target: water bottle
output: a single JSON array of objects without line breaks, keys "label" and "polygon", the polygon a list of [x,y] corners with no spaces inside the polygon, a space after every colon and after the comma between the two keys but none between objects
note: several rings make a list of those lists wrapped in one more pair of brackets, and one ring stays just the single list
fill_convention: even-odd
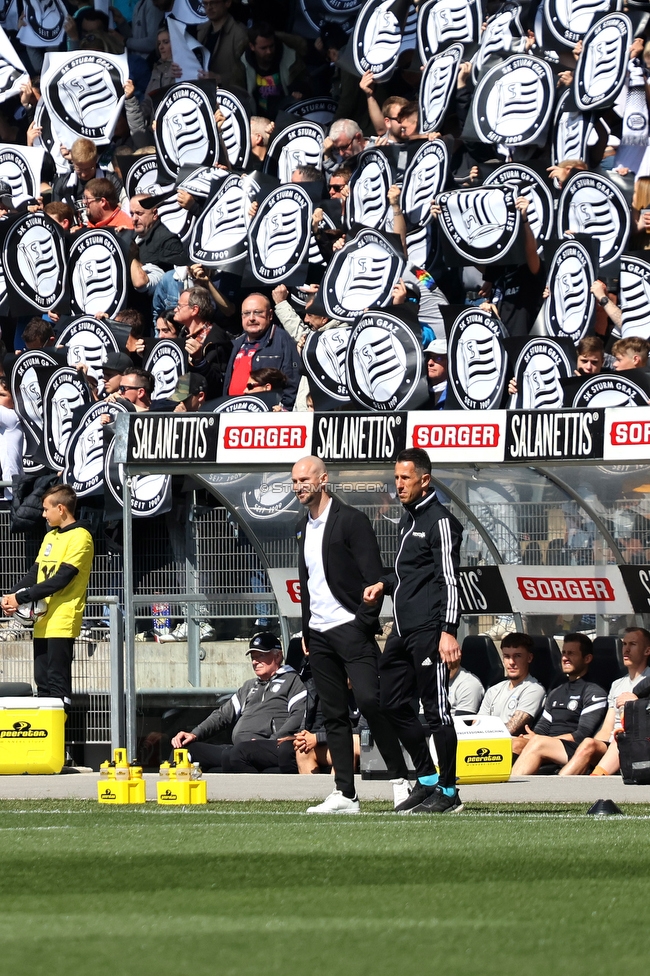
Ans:
[{"label": "water bottle", "polygon": [[152,605],[153,628],[155,636],[158,637],[164,634],[169,634],[171,631],[171,624],[170,605],[167,603],[156,603]]},{"label": "water bottle", "polygon": [[192,762],[192,769],[189,777],[193,780],[198,780],[202,778],[202,770],[200,764],[197,762]]}]

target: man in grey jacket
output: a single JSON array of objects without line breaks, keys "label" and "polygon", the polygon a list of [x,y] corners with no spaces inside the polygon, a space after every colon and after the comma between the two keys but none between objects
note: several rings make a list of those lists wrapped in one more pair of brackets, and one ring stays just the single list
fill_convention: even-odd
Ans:
[{"label": "man in grey jacket", "polygon": [[[281,641],[273,633],[263,632],[251,638],[248,653],[256,676],[245,682],[226,704],[216,709],[201,723],[190,732],[180,731],[172,740],[172,748],[189,748],[193,761],[199,762],[205,771],[236,772],[229,766],[228,757],[234,745],[253,739],[273,740],[278,744],[287,737],[295,734],[301,727],[305,709],[307,692],[297,672],[289,666],[282,664],[283,656]],[[211,744],[204,741],[224,729],[231,728],[231,744]]]}]

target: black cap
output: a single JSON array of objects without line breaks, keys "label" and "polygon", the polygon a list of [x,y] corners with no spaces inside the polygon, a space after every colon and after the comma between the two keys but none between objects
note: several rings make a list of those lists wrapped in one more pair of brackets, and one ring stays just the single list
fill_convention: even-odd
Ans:
[{"label": "black cap", "polygon": [[106,356],[106,360],[102,365],[102,369],[113,372],[123,374],[132,369],[134,365],[130,357],[125,353],[121,352],[109,351]]},{"label": "black cap", "polygon": [[282,645],[279,638],[274,634],[270,632],[262,632],[255,635],[251,640],[249,645],[249,649],[246,653],[250,655],[252,651],[258,651],[264,653],[270,653],[276,651],[282,651]]}]

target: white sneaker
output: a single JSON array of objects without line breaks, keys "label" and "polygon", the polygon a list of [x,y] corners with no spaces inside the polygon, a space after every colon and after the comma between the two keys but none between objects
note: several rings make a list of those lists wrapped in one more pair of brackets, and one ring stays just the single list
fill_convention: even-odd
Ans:
[{"label": "white sneaker", "polygon": [[393,792],[394,808],[395,808],[409,797],[411,792],[411,786],[408,780],[403,778],[398,778],[390,781],[393,787]]},{"label": "white sneaker", "polygon": [[216,636],[216,631],[209,623],[205,622],[200,624],[200,640],[213,640]]},{"label": "white sneaker", "polygon": [[344,796],[341,791],[335,789],[322,803],[307,809],[307,814],[360,814],[360,806],[358,798],[350,799]]}]

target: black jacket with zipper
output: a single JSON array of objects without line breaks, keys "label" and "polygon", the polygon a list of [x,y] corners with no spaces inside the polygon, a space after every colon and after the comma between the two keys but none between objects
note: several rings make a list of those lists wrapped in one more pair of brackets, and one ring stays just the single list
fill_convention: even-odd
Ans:
[{"label": "black jacket with zipper", "polygon": [[395,630],[400,637],[425,629],[443,630],[456,636],[459,614],[458,572],[460,561],[460,548],[463,529],[459,521],[438,501],[435,491],[431,490],[419,500],[406,506],[399,524],[399,544],[393,572],[381,577],[387,595],[392,595]]}]

